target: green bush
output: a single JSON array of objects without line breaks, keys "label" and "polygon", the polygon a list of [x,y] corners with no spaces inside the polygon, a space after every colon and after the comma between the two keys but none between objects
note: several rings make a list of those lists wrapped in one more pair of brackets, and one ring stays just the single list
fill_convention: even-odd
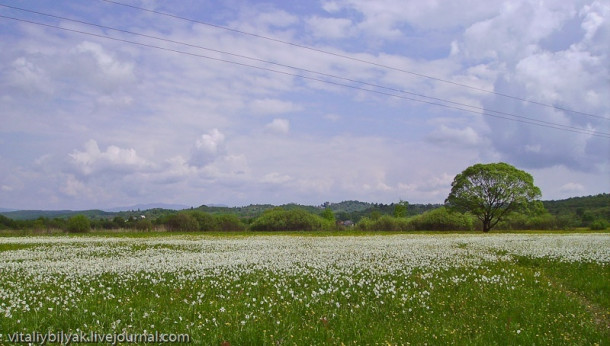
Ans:
[{"label": "green bush", "polygon": [[600,219],[593,221],[590,225],[590,230],[605,230],[609,227],[609,223],[605,220],[601,219]]},{"label": "green bush", "polygon": [[16,222],[13,220],[9,218],[2,215],[0,215],[0,229],[16,229]]},{"label": "green bush", "polygon": [[510,215],[496,226],[495,229],[512,230],[548,230],[560,228],[560,224],[557,218],[546,211],[542,213],[531,215],[521,213],[517,213]]},{"label": "green bush", "polygon": [[223,214],[215,216],[215,221],[220,231],[241,231],[245,230],[245,226],[237,216],[233,214]]},{"label": "green bush", "polygon": [[198,221],[190,213],[181,212],[176,214],[172,215],[167,219],[166,226],[169,231],[197,231],[200,229]]},{"label": "green bush", "polygon": [[71,233],[84,233],[90,231],[91,227],[90,220],[84,215],[79,214],[72,217],[68,219],[66,226],[66,230]]},{"label": "green bush", "polygon": [[208,213],[202,211],[196,210],[185,212],[191,216],[197,221],[198,225],[198,230],[203,231],[216,231],[220,230],[218,223],[215,217]]},{"label": "green bush", "polygon": [[319,216],[300,209],[286,210],[279,208],[275,208],[266,211],[251,223],[250,228],[253,231],[310,231],[327,230],[334,226],[330,221],[326,220]]},{"label": "green bush", "polygon": [[464,214],[457,212],[451,212],[444,207],[440,207],[409,219],[409,228],[413,230],[451,231],[464,230],[474,230],[474,220],[472,216],[468,214]]},{"label": "green bush", "polygon": [[139,219],[141,220],[137,220],[134,224],[134,228],[137,230],[142,231],[149,231],[153,229],[153,225],[152,222],[146,219]]},{"label": "green bush", "polygon": [[395,217],[388,215],[384,215],[374,219],[365,217],[360,220],[356,226],[358,230],[359,229],[365,231],[405,231],[409,230],[409,220],[405,218],[399,217]]}]

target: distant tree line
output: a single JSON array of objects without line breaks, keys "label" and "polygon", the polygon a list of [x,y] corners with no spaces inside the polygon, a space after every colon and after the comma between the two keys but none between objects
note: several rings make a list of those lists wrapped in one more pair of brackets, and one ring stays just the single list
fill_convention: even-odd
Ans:
[{"label": "distant tree line", "polygon": [[[453,211],[443,206],[438,206],[415,215],[409,210],[412,205],[396,204],[377,204],[365,212],[361,211],[350,213],[343,212],[335,213],[329,208],[310,210],[302,208],[292,208],[276,207],[266,210],[256,217],[244,217],[237,214],[215,214],[196,209],[177,211],[167,211],[155,218],[132,216],[128,218],[117,216],[108,219],[98,218],[92,219],[84,215],[76,215],[69,218],[50,218],[40,217],[34,220],[16,220],[0,215],[0,230],[29,230],[41,233],[53,231],[78,232],[115,230],[190,232],[232,232],[247,231],[262,232],[285,231],[327,231],[351,229],[366,231],[465,231],[482,230],[482,225],[477,218],[470,214]],[[495,227],[499,230],[566,230],[582,227],[587,227],[594,230],[603,230],[610,226],[610,215],[605,214],[596,208],[590,207],[583,212],[578,209],[561,209],[565,214],[553,215],[539,202],[526,212],[514,213],[508,216]],[[357,216],[358,220],[354,222],[349,216]],[[588,215],[595,215],[594,219]],[[406,214],[403,207],[407,208]]]},{"label": "distant tree line", "polygon": [[[252,205],[245,207],[213,207],[203,206],[180,211],[157,209],[118,214],[92,210],[68,218],[54,217],[39,217],[33,220],[15,220],[0,214],[0,229],[46,231],[86,232],[92,229],[100,230],[131,229],[141,231],[159,230],[189,232],[289,231],[325,231],[352,228],[365,231],[402,231],[425,230],[435,231],[506,230],[548,230],[587,227],[593,230],[604,230],[610,226],[610,194],[573,198],[560,201],[539,201],[540,189],[535,186],[531,175],[506,163],[476,164],[467,168],[454,178],[451,191],[444,204],[411,205],[405,201],[389,204],[374,204],[356,201],[333,203],[326,202],[319,206],[305,206],[289,204],[278,207],[267,205]],[[68,215],[66,211],[50,212],[54,215]],[[23,211],[26,215],[34,211]]]}]

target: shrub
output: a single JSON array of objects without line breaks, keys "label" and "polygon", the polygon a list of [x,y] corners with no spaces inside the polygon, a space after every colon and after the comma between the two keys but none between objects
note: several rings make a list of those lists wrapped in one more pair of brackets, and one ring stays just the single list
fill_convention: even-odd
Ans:
[{"label": "shrub", "polygon": [[141,219],[137,221],[136,220],[134,227],[136,230],[143,231],[149,231],[153,229],[153,225],[152,222],[146,219]]},{"label": "shrub", "polygon": [[409,220],[410,225],[410,229],[419,230],[447,231],[460,230],[474,230],[474,221],[472,216],[468,214],[464,214],[457,212],[451,212],[444,207],[438,208],[414,217]]},{"label": "shrub", "polygon": [[335,216],[333,212],[330,208],[326,208],[321,214],[321,217],[329,221],[334,223],[335,221]]},{"label": "shrub", "polygon": [[522,213],[516,213],[509,216],[497,225],[496,229],[513,230],[547,230],[559,228],[559,224],[557,218],[545,211],[545,212],[533,215],[529,215]]},{"label": "shrub", "polygon": [[215,216],[215,221],[220,231],[241,231],[245,230],[245,226],[236,215],[232,214],[224,214]]},{"label": "shrub", "polygon": [[197,231],[200,229],[198,221],[191,215],[187,213],[182,212],[170,216],[167,221],[166,226],[168,230],[173,231]]},{"label": "shrub", "polygon": [[600,219],[593,221],[590,225],[590,230],[605,230],[609,227],[609,223],[605,220],[601,219]]},{"label": "shrub", "polygon": [[84,215],[79,214],[72,217],[68,219],[66,226],[66,230],[71,233],[83,233],[88,232],[91,228],[90,220]]},{"label": "shrub", "polygon": [[357,228],[364,231],[407,231],[409,228],[409,222],[407,219],[400,217],[395,217],[388,215],[383,215],[376,219],[367,218],[367,217],[361,219],[357,224]]},{"label": "shrub", "polygon": [[215,217],[208,213],[202,211],[196,210],[185,212],[191,216],[197,221],[198,225],[198,230],[203,231],[217,231],[220,229],[217,221]]},{"label": "shrub", "polygon": [[319,216],[300,209],[286,210],[279,208],[274,208],[265,212],[251,223],[250,229],[254,231],[314,231],[318,230],[329,229],[333,226],[332,223]]}]

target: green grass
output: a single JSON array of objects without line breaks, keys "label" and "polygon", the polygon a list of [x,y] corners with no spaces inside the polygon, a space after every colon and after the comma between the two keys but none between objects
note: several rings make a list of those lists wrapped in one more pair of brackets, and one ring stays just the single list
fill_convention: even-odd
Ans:
[{"label": "green grass", "polygon": [[[373,253],[369,261],[348,269],[336,269],[331,262],[325,270],[304,263],[298,272],[282,269],[253,269],[237,264],[209,270],[206,275],[187,269],[172,271],[136,271],[125,274],[107,273],[85,278],[64,274],[46,274],[26,269],[0,269],[0,294],[4,294],[0,306],[6,311],[7,304],[14,304],[9,316],[0,309],[0,332],[5,342],[7,333],[14,332],[74,331],[78,330],[108,333],[155,331],[190,334],[193,344],[219,345],[226,340],[232,345],[285,344],[313,345],[344,344],[465,344],[488,345],[537,344],[609,344],[610,268],[608,264],[589,262],[568,262],[503,253],[513,259],[483,261],[475,265],[460,265],[438,268],[424,264],[390,272],[383,271],[386,255]],[[184,255],[199,251],[180,244],[144,244],[130,238],[133,233],[123,235],[128,243],[112,243],[108,248],[136,255],[143,251],[180,251]],[[13,243],[0,244],[0,251],[14,251],[39,246],[46,251],[54,251],[54,246]],[[466,254],[473,247],[465,240],[452,245]],[[178,237],[159,238],[159,234],[145,232],[146,238],[164,240]],[[250,236],[251,233],[231,233],[225,239]],[[221,240],[224,235],[213,235],[210,239]],[[74,243],[66,247],[90,246]],[[77,237],[94,237],[89,234]]]}]

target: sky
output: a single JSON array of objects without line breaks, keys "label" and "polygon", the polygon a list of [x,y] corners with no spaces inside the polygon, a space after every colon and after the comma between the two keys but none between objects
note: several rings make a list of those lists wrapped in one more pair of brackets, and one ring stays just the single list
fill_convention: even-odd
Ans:
[{"label": "sky", "polygon": [[444,203],[454,176],[475,163],[506,162],[532,174],[545,200],[610,192],[610,2],[590,0],[544,1],[505,1],[471,0],[453,1],[385,0],[186,1],[118,0],[114,1],[0,0],[0,21],[0,207],[19,209],[74,209],[108,208],[145,203],[164,203],[189,205],[222,204],[230,206],[295,203],[312,205],[347,200],[388,203],[404,200],[414,203]]}]

